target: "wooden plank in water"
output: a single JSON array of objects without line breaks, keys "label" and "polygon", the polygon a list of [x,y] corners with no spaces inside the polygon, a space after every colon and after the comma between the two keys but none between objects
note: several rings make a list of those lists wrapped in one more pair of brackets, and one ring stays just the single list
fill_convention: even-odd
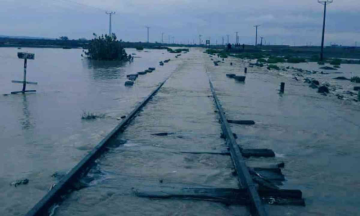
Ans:
[{"label": "wooden plank in water", "polygon": [[243,125],[253,125],[256,123],[252,120],[228,120],[228,123]]},{"label": "wooden plank in water", "polygon": [[240,149],[241,153],[242,153],[243,157],[249,158],[250,157],[275,157],[275,152],[269,149]]},{"label": "wooden plank in water", "polygon": [[25,91],[19,91],[11,92],[11,94],[15,94],[26,93],[34,93],[37,91],[35,90],[27,90]]},{"label": "wooden plank in water", "polygon": [[[249,196],[246,189],[218,188],[195,188],[183,187],[185,188],[168,187],[157,187],[135,188],[133,190],[134,194],[139,197],[161,199],[190,199],[207,201],[218,202],[227,204],[240,205],[249,205],[250,201]],[[302,198],[302,192],[298,190],[264,190],[260,189],[258,192],[262,199],[269,204],[278,205],[299,205],[303,206],[306,204]]]}]

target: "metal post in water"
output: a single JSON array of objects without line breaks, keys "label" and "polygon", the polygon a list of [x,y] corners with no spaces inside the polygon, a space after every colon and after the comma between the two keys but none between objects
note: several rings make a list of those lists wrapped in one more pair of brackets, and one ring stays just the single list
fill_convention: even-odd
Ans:
[{"label": "metal post in water", "polygon": [[245,67],[244,72],[246,75],[247,71],[247,67]]},{"label": "metal post in water", "polygon": [[27,62],[27,58],[25,58],[24,61],[24,72],[23,87],[22,92],[25,93],[26,89],[26,76]]},{"label": "metal post in water", "polygon": [[280,89],[280,93],[284,93],[285,89],[285,83],[283,82],[282,81]]}]

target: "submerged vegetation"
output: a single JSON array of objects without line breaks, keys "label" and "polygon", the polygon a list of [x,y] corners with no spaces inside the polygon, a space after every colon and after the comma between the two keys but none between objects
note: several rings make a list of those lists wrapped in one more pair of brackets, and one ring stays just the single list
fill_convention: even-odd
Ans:
[{"label": "submerged vegetation", "polygon": [[189,52],[189,49],[176,49],[174,50],[170,48],[167,48],[167,51],[170,53],[178,53],[185,52]]},{"label": "submerged vegetation", "polygon": [[83,120],[94,120],[98,118],[105,118],[105,114],[99,114],[88,112],[86,112],[84,111],[81,118]]},{"label": "submerged vegetation", "polygon": [[84,51],[88,58],[94,60],[120,61],[125,61],[129,60],[128,56],[125,51],[121,44],[121,41],[118,41],[116,36],[115,34],[98,36],[94,33],[95,38],[91,40],[88,46],[88,51]]}]

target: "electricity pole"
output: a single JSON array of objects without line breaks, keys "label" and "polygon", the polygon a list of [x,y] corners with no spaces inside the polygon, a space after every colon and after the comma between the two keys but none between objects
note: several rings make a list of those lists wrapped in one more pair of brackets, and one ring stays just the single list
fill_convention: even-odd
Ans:
[{"label": "electricity pole", "polygon": [[257,46],[258,32],[258,27],[261,25],[257,25],[253,26],[256,28],[256,35],[255,46]]},{"label": "electricity pole", "polygon": [[320,61],[323,61],[324,57],[323,53],[324,49],[324,45],[325,33],[326,15],[327,4],[329,4],[333,3],[333,0],[318,0],[318,4],[319,3],[324,5],[324,13],[323,22],[322,39],[321,48]]},{"label": "electricity pole", "polygon": [[230,42],[229,36],[231,35],[227,35],[227,44],[231,43]]},{"label": "electricity pole", "polygon": [[105,13],[109,15],[109,36],[113,35],[112,34],[112,15],[116,13],[114,12],[107,12]]},{"label": "electricity pole", "polygon": [[224,45],[224,41],[225,41],[223,36],[222,39],[222,45]]},{"label": "electricity pole", "polygon": [[150,27],[146,26],[147,30],[147,43],[149,43],[149,31]]},{"label": "electricity pole", "polygon": [[238,32],[236,32],[236,44],[238,44],[239,43],[238,38]]},{"label": "electricity pole", "polygon": [[261,47],[263,44],[263,38],[265,37],[260,37],[261,39]]}]

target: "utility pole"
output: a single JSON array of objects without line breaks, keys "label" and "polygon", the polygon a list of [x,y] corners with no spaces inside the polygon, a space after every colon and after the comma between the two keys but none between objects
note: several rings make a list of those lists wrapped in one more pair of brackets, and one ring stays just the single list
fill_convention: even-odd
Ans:
[{"label": "utility pole", "polygon": [[105,13],[109,15],[109,36],[113,35],[112,34],[112,15],[116,13],[114,12],[107,12]]},{"label": "utility pole", "polygon": [[227,35],[227,44],[231,43],[230,42],[229,36],[231,35]]},{"label": "utility pole", "polygon": [[224,41],[225,43],[224,37],[222,37],[222,45],[224,45]]},{"label": "utility pole", "polygon": [[202,41],[201,39],[202,35],[199,35],[199,45],[201,45]]},{"label": "utility pole", "polygon": [[149,43],[149,31],[150,27],[146,26],[147,30],[147,43]]},{"label": "utility pole", "polygon": [[164,33],[162,33],[162,43],[164,43],[163,37],[164,35]]},{"label": "utility pole", "polygon": [[236,32],[236,44],[238,44],[239,43],[238,38],[238,32]]},{"label": "utility pole", "polygon": [[325,31],[326,18],[326,14],[327,4],[329,4],[333,3],[333,0],[318,0],[318,3],[322,4],[323,6],[324,4],[324,13],[323,22],[322,39],[321,48],[320,61],[323,61],[324,57],[324,52],[323,54],[324,48]]},{"label": "utility pole", "polygon": [[255,46],[257,46],[258,32],[258,27],[261,25],[257,25],[253,26],[256,28],[256,35]]},{"label": "utility pole", "polygon": [[263,38],[265,37],[260,37],[261,39],[261,47],[263,44]]}]

